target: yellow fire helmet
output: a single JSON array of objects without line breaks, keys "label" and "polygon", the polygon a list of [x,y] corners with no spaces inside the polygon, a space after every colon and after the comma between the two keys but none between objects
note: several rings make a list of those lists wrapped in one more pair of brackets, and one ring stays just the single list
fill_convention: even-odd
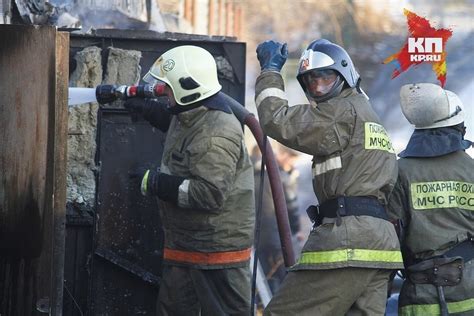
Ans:
[{"label": "yellow fire helmet", "polygon": [[415,126],[415,129],[430,129],[457,125],[464,122],[464,107],[462,102],[456,94],[448,90],[445,90],[438,85],[430,83],[418,83],[416,84],[408,84],[401,87],[400,94],[401,108],[403,113],[409,122]]},{"label": "yellow fire helmet", "polygon": [[155,84],[158,80],[164,82],[171,87],[174,94],[175,99],[178,104],[183,106],[192,104],[209,97],[219,92],[222,88],[218,81],[217,68],[216,63],[212,55],[206,50],[197,46],[185,45],[168,50],[157,59],[143,79],[146,83]]}]

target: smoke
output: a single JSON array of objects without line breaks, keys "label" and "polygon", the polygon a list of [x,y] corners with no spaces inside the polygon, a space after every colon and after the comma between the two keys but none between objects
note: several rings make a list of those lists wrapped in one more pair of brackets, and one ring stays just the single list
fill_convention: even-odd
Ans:
[{"label": "smoke", "polygon": [[132,1],[110,0],[50,0],[48,4],[54,8],[54,13],[50,23],[59,27],[82,28],[83,32],[87,32],[92,29],[150,29],[159,32],[163,32],[167,30],[160,10],[155,1],[151,1],[151,7],[147,8],[147,1],[143,0]]}]

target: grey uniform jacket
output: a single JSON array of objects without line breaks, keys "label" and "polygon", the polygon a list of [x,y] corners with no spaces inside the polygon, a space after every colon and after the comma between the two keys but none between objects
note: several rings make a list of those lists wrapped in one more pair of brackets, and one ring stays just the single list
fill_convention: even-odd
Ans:
[{"label": "grey uniform jacket", "polygon": [[[395,154],[387,134],[366,98],[354,89],[344,89],[339,96],[317,105],[305,104],[289,107],[284,91],[284,84],[280,73],[264,72],[258,78],[256,84],[256,101],[260,122],[266,134],[287,146],[313,156],[313,188],[320,203],[341,196],[367,196],[376,198],[385,206],[396,180],[397,170]],[[325,218],[322,224],[312,231],[302,251],[301,257],[293,269],[328,269],[345,267],[402,268],[402,260],[397,236],[392,224],[385,220],[368,216],[347,216],[342,219],[342,226],[337,226],[333,219]]]},{"label": "grey uniform jacket", "polygon": [[186,178],[179,188],[178,205],[160,200],[160,208],[165,234],[164,262],[168,264],[183,265],[206,269],[215,269],[225,267],[239,267],[246,266],[250,257],[250,249],[253,242],[254,216],[254,186],[252,165],[244,143],[242,126],[234,115],[218,110],[211,110],[203,106],[174,116],[173,115],[169,126],[162,159],[161,172]]},{"label": "grey uniform jacket", "polygon": [[[400,158],[399,163],[399,177],[389,203],[389,215],[394,219],[398,218],[403,220],[403,255],[407,266],[422,260],[441,255],[467,239],[469,235],[474,235],[474,160],[462,150],[444,156],[425,158]],[[439,314],[438,295],[434,286],[430,284],[412,284],[406,281],[401,291],[399,304],[401,315],[434,315]],[[474,315],[474,259],[464,263],[465,267],[462,282],[458,286],[444,288],[449,313],[467,313],[462,315]]]}]

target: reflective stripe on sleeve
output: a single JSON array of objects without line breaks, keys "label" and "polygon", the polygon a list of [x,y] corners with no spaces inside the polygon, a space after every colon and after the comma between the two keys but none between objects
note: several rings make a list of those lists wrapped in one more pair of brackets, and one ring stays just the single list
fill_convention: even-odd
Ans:
[{"label": "reflective stripe on sleeve", "polygon": [[336,157],[333,157],[328,159],[323,162],[314,164],[312,171],[313,177],[327,172],[331,170],[338,169],[342,168],[342,164],[340,155]]},{"label": "reflective stripe on sleeve", "polygon": [[298,263],[301,264],[315,264],[330,263],[354,261],[381,262],[394,263],[403,263],[401,252],[398,250],[380,250],[358,249],[337,249],[339,250],[324,251],[306,252],[302,253]]},{"label": "reflective stripe on sleeve", "polygon": [[[441,315],[440,308],[439,304],[422,304],[418,305],[410,305],[404,306],[400,308],[400,315],[403,316],[432,315],[434,316]],[[447,302],[447,305],[449,314],[459,313],[471,311],[474,311],[474,297],[469,299],[455,302]]]},{"label": "reflective stripe on sleeve", "polygon": [[257,109],[260,105],[266,98],[271,97],[276,97],[282,99],[287,100],[287,98],[286,94],[283,90],[276,88],[268,88],[261,91],[258,95],[255,100],[256,105]]},{"label": "reflective stripe on sleeve", "polygon": [[246,249],[238,251],[216,252],[207,253],[199,252],[187,251],[165,248],[164,251],[164,259],[172,261],[206,265],[236,263],[245,261],[250,260],[251,248]]}]

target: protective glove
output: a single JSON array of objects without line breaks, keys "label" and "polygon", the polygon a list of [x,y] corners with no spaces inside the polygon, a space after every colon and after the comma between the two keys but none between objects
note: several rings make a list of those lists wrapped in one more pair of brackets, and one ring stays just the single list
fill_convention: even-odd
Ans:
[{"label": "protective glove", "polygon": [[153,99],[141,98],[130,98],[125,101],[124,106],[129,112],[133,114],[134,113],[142,114],[147,113],[151,110],[151,108],[156,101],[152,100]]},{"label": "protective glove", "polygon": [[170,202],[177,203],[178,197],[179,187],[185,179],[184,177],[170,175],[153,170],[147,170],[144,175],[142,179],[141,186],[141,191],[142,195],[147,196],[158,196],[161,200]]},{"label": "protective glove", "polygon": [[159,129],[163,132],[165,132],[168,130],[171,120],[171,114],[168,108],[169,102],[167,98],[159,98],[155,99],[143,98],[130,98],[125,101],[124,106],[129,112],[131,116],[133,122],[137,121],[142,118],[149,122],[153,126]]},{"label": "protective glove", "polygon": [[280,72],[288,56],[287,43],[282,44],[276,41],[270,40],[259,44],[256,50],[258,59],[261,67],[261,72],[268,71],[275,71]]}]

